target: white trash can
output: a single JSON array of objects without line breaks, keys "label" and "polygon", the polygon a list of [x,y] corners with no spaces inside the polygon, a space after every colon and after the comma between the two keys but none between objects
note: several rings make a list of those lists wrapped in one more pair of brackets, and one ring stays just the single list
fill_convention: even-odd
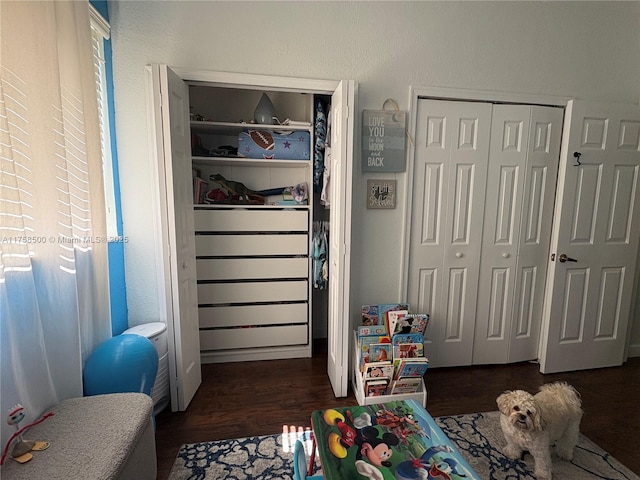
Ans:
[{"label": "white trash can", "polygon": [[151,395],[154,405],[154,415],[158,414],[168,405],[170,397],[169,392],[168,340],[166,324],[162,322],[153,322],[135,326],[124,331],[123,334],[135,334],[143,336],[152,341],[156,348],[159,360],[156,379],[151,391]]}]

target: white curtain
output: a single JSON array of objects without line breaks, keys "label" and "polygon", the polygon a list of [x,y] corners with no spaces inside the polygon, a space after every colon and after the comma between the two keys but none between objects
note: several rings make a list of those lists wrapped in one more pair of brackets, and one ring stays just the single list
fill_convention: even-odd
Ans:
[{"label": "white curtain", "polygon": [[67,398],[82,395],[82,365],[96,346],[111,336],[108,290],[108,267],[99,129],[88,3],[83,1],[5,2],[0,4],[0,324],[2,447],[15,430],[6,423],[6,414],[13,405],[21,402],[28,415],[21,427],[36,419],[52,405]]}]

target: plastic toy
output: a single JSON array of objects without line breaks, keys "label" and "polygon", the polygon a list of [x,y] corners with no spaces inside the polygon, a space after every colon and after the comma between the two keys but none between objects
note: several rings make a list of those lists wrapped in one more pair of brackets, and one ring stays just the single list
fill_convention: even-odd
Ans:
[{"label": "plastic toy", "polygon": [[19,423],[25,418],[24,406],[18,404],[10,409],[7,419],[7,424],[16,426],[16,431],[9,440],[6,445],[0,461],[0,465],[4,464],[8,449],[13,440],[17,438],[17,441],[14,446],[11,455],[13,459],[20,463],[25,463],[31,460],[34,456],[29,452],[46,450],[50,446],[50,442],[36,441],[30,441],[24,440],[22,433],[29,428],[42,422],[55,413],[49,412],[36,421],[29,424],[22,428],[19,427]]},{"label": "plastic toy", "polygon": [[294,186],[292,192],[293,197],[296,202],[301,204],[308,199],[308,187],[307,183],[302,183]]}]

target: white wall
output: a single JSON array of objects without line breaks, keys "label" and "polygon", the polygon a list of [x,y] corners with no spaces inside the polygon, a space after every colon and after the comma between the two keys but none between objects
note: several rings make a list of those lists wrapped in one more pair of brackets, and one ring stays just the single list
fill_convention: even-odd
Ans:
[{"label": "white wall", "polygon": [[[602,101],[638,103],[640,91],[640,2],[304,2],[110,1],[109,8],[112,30],[118,149],[125,235],[129,236],[125,254],[130,321],[131,325],[162,318],[157,263],[159,233],[155,231],[152,212],[157,210],[157,186],[150,180],[155,159],[150,158],[146,119],[144,69],[149,63],[165,63],[174,67],[335,80],[352,78],[359,83],[359,117],[361,109],[379,109],[387,98],[394,99],[407,111],[409,86],[432,86],[565,96]],[[352,284],[355,305],[399,300],[402,230],[406,199],[400,191],[396,210],[366,210],[364,199],[365,180],[376,176],[362,173],[358,162],[354,169],[354,223]],[[640,328],[637,321],[633,343],[640,345]],[[405,174],[395,174],[399,186],[404,185]]]}]

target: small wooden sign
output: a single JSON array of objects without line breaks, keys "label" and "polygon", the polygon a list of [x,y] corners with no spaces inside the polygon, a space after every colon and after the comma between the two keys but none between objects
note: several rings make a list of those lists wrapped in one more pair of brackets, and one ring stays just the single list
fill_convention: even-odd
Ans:
[{"label": "small wooden sign", "polygon": [[406,136],[405,126],[406,122],[406,113],[398,110],[364,110],[362,128],[362,172],[404,172],[406,168],[405,142]]},{"label": "small wooden sign", "polygon": [[380,180],[371,180],[367,180],[367,209],[396,209],[396,179]]}]

